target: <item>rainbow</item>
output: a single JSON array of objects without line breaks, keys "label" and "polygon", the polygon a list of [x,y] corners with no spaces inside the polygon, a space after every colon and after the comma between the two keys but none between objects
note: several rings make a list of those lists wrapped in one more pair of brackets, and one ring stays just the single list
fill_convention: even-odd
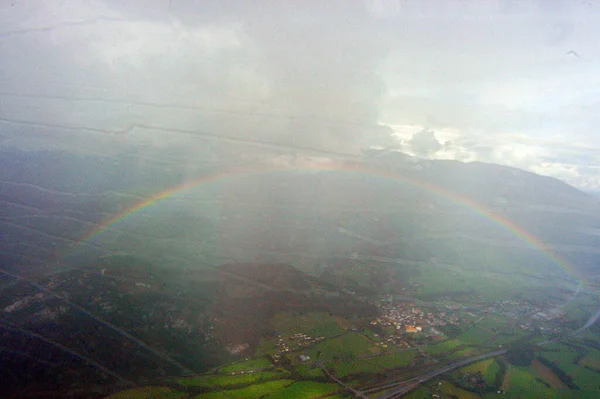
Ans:
[{"label": "rainbow", "polygon": [[496,224],[544,254],[552,261],[577,280],[582,281],[575,267],[556,253],[540,239],[508,219],[499,214],[495,213],[481,204],[467,197],[430,183],[413,178],[391,170],[372,167],[359,162],[354,162],[330,160],[304,160],[291,163],[287,162],[279,164],[263,164],[229,169],[204,175],[199,178],[181,185],[175,186],[154,195],[105,220],[79,241],[68,254],[72,254],[85,244],[89,243],[116,225],[132,217],[138,213],[158,203],[175,195],[201,186],[206,184],[244,177],[256,176],[276,172],[308,172],[313,171],[338,172],[373,176],[421,189],[450,201],[456,205],[467,209]]}]

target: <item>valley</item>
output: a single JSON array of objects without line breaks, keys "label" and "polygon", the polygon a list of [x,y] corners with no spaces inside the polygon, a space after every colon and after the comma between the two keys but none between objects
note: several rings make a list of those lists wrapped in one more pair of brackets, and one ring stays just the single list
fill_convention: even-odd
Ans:
[{"label": "valley", "polygon": [[[432,162],[427,169],[414,171],[415,160],[405,164],[366,165],[336,161],[324,171],[285,170],[256,176],[236,175],[229,180],[195,186],[171,195],[147,208],[140,207],[169,175],[148,169],[135,187],[125,187],[116,180],[72,196],[67,182],[46,183],[35,179],[2,193],[3,237],[0,299],[1,357],[19,371],[19,377],[4,373],[5,387],[27,386],[32,396],[61,388],[59,397],[132,398],[219,398],[432,397],[450,394],[460,398],[527,397],[537,390],[549,397],[595,397],[597,327],[593,322],[600,303],[596,266],[594,201],[567,188],[561,196],[539,198],[535,191],[513,192],[509,185],[496,187],[497,197],[480,197],[488,210],[414,184],[400,184],[389,175],[447,185]],[[585,218],[563,218],[564,209],[587,213]],[[537,231],[535,238],[516,232],[516,225]],[[463,182],[452,189],[479,195]],[[373,168],[381,168],[389,177],[373,179]],[[351,166],[371,173],[338,173]],[[304,195],[290,195],[290,186]],[[551,233],[560,224],[562,235]]]},{"label": "valley", "polygon": [[[115,394],[109,398],[181,397],[261,397],[270,392],[266,397],[319,397],[394,397],[400,393],[425,392],[453,389],[477,397],[493,397],[495,391],[512,392],[507,383],[498,383],[517,372],[550,385],[546,390],[560,396],[575,389],[578,395],[584,394],[594,373],[593,355],[600,346],[587,330],[572,336],[596,310],[599,296],[579,287],[555,295],[553,300],[531,300],[527,295],[501,300],[491,300],[473,291],[444,292],[433,296],[419,294],[425,283],[416,284],[394,269],[398,266],[373,266],[365,263],[328,260],[322,276],[314,277],[285,264],[231,264],[222,266],[209,285],[213,291],[197,292],[198,282],[206,279],[206,273],[184,272],[186,285],[166,269],[150,265],[131,256],[104,257],[99,272],[85,268],[43,278],[38,283],[52,293],[62,293],[67,300],[61,300],[22,281],[2,289],[2,319],[43,328],[50,323],[54,324],[53,339],[71,345],[76,336],[85,336],[85,344],[77,349],[90,356],[97,345],[116,345],[112,354],[123,353],[132,369],[122,369],[123,360],[116,357],[101,359],[122,374],[148,375],[147,384],[154,387],[130,390]],[[86,309],[118,326],[159,351],[163,358],[154,356],[120,337],[106,340],[111,331],[88,329],[69,331],[62,329],[82,317],[68,302],[86,304]],[[526,342],[537,348],[529,372],[520,365],[511,366],[503,357],[514,346]],[[44,350],[45,355],[35,358],[48,364],[62,355]],[[573,360],[568,357],[569,347],[587,356]],[[579,384],[567,383],[579,373],[587,370],[588,377],[579,377]],[[211,363],[216,365],[200,374],[190,371]],[[23,353],[39,352],[33,342],[29,342]],[[182,350],[201,358],[179,355]],[[184,377],[168,377],[174,373],[189,374]],[[164,376],[157,378],[156,371],[162,369]],[[483,362],[486,356],[499,357]],[[462,370],[460,365],[474,363]],[[16,339],[11,347],[20,345]],[[180,361],[183,369],[176,370]]]}]

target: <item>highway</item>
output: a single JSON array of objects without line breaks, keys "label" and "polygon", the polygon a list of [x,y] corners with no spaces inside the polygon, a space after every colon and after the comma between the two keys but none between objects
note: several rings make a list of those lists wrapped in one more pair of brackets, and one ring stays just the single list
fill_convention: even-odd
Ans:
[{"label": "highway", "polygon": [[315,362],[323,371],[327,376],[329,378],[353,393],[355,398],[368,399],[368,397],[362,392],[346,384],[330,373],[323,364],[319,361]]},{"label": "highway", "polygon": [[585,325],[571,334],[573,336],[575,336],[579,334],[589,328],[594,324],[597,322],[600,317],[600,308],[586,323]]},{"label": "highway", "polygon": [[399,384],[404,384],[408,383],[408,385],[404,385],[390,391],[381,396],[376,397],[379,399],[387,399],[398,398],[404,395],[420,385],[438,376],[471,363],[474,363],[484,359],[505,354],[508,350],[505,349],[491,352],[466,359],[450,364],[436,370],[400,383],[390,384],[377,389],[382,390],[389,386],[395,386]]},{"label": "highway", "polygon": [[[378,399],[387,399],[398,398],[414,389],[423,383],[449,371],[459,368],[467,364],[473,363],[484,359],[505,354],[508,350],[504,349],[473,357],[460,361],[456,362],[420,376],[404,381],[390,384],[373,389],[361,392],[364,396],[364,394],[383,390],[387,388],[398,386],[398,387],[388,392],[382,396],[379,396]],[[600,319],[600,310],[598,310],[582,327],[570,334],[571,336],[575,336],[582,332],[590,327]],[[546,341],[538,344],[539,345],[546,345],[555,341],[555,340]],[[576,290],[579,291],[580,287]]]},{"label": "highway", "polygon": [[[568,336],[576,336],[588,329],[597,322],[600,318],[600,309],[596,311],[596,313],[591,316],[583,326],[567,335]],[[561,337],[558,337],[553,339],[539,343],[537,344],[540,345],[547,345],[561,339]]]}]

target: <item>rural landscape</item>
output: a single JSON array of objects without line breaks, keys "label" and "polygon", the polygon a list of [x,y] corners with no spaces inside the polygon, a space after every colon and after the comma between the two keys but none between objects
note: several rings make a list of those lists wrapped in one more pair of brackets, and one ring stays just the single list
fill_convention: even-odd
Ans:
[{"label": "rural landscape", "polygon": [[600,399],[600,2],[585,0],[382,0],[313,1],[299,0],[80,0],[76,1],[0,0],[0,399]]},{"label": "rural landscape", "polygon": [[[327,162],[329,170],[285,172],[247,177],[192,188],[115,225],[94,230],[85,241],[56,234],[52,240],[68,242],[61,262],[36,275],[2,269],[1,312],[3,355],[23,368],[21,383],[36,393],[35,380],[45,386],[50,378],[58,387],[73,386],[60,394],[78,398],[81,381],[100,398],[394,398],[597,397],[600,366],[600,343],[596,324],[600,299],[598,282],[585,262],[575,266],[563,257],[535,246],[498,222],[481,220],[472,210],[425,190],[400,184],[382,185],[380,181],[339,172],[352,166],[373,173],[374,167],[414,178],[404,159],[382,158],[379,164]],[[4,231],[16,238],[44,230],[48,219],[89,205],[86,196],[64,209],[59,201],[49,213],[35,217],[27,212],[39,202],[52,199],[44,194],[19,207],[26,225],[5,217]],[[4,194],[5,211],[15,211],[20,189],[30,198],[42,188],[36,181]],[[307,194],[297,202],[277,203],[290,183]],[[143,191],[128,199],[119,193],[123,216],[140,201]],[[36,254],[3,250],[4,259],[21,264],[17,258],[35,260]],[[585,193],[569,192],[583,206],[593,207],[596,200]],[[563,197],[544,198],[554,207],[565,206]],[[257,230],[269,226],[261,235],[273,238],[257,244]],[[420,196],[421,206],[398,207],[398,198],[410,205]],[[363,202],[378,204],[365,218]],[[64,355],[86,367],[74,368]],[[469,171],[480,165],[456,165]],[[324,199],[322,186],[332,189]],[[76,223],[78,217],[67,217],[65,222]],[[214,208],[221,221],[216,229]],[[461,221],[443,222],[449,215]],[[509,197],[511,188],[507,187],[501,195]],[[261,201],[272,211],[265,214]],[[340,248],[334,257],[330,248]]]},{"label": "rural landscape", "polygon": [[[446,293],[433,300],[408,299],[406,290],[374,294],[379,284],[361,283],[351,278],[361,267],[354,266],[336,268],[338,279],[371,293],[361,298],[352,291],[327,303],[322,297],[317,304],[306,298],[299,298],[298,276],[289,280],[289,285],[296,284],[294,294],[288,294],[281,308],[268,315],[254,309],[232,306],[230,319],[218,321],[227,324],[227,331],[243,330],[241,334],[229,335],[215,327],[211,331],[226,341],[225,350],[239,356],[239,360],[215,368],[201,375],[168,379],[161,385],[114,394],[111,398],[150,397],[152,390],[166,397],[225,398],[243,397],[264,398],[342,398],[363,397],[382,398],[403,397],[416,398],[447,397],[466,398],[529,397],[534,398],[597,397],[600,354],[596,329],[579,330],[597,310],[598,294],[566,291],[547,302],[519,297],[511,299],[485,298],[475,293],[466,301],[463,294]],[[228,288],[256,306],[262,300],[250,280],[232,283],[228,278]],[[263,275],[274,276],[278,266],[252,267],[252,275],[264,285]],[[371,305],[374,309],[335,309],[342,298],[345,305],[357,299]],[[243,315],[254,310],[257,327],[245,320]],[[286,287],[285,280],[279,278],[277,287]],[[253,329],[261,332],[257,337],[249,336]],[[313,292],[318,287],[306,285],[305,289]],[[401,282],[393,281],[396,289],[402,286]],[[245,290],[252,290],[253,294],[240,295]],[[368,268],[360,271],[368,275]],[[295,300],[305,304],[300,307]]]}]

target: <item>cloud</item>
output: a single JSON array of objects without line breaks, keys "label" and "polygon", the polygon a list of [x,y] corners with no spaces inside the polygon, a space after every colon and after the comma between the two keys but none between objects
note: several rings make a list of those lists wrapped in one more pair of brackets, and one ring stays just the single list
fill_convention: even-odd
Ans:
[{"label": "cloud", "polygon": [[[200,5],[192,0],[134,2],[87,0],[50,5],[46,2],[34,0],[0,8],[0,72],[2,87],[0,106],[5,144],[44,141],[46,145],[89,146],[106,152],[137,144],[146,151],[175,145],[200,152],[207,148],[207,139],[195,139],[184,131],[215,138],[222,137],[339,152],[357,153],[361,148],[403,146],[409,152],[435,158],[489,161],[541,171],[541,162],[598,165],[597,160],[570,143],[582,143],[593,149],[600,148],[600,137],[595,130],[600,121],[597,111],[600,78],[598,5],[562,1],[554,4],[455,1],[406,3],[393,0],[367,0],[349,3],[327,2],[317,7],[301,1],[274,2],[263,0],[249,2],[227,1]],[[410,135],[396,131],[397,125],[409,126]],[[26,129],[7,120],[34,123]],[[412,135],[425,127],[436,134],[422,133],[413,139]],[[8,96],[7,92],[32,96],[28,97]],[[566,55],[573,49],[581,58]],[[562,173],[556,169],[544,168],[551,173]],[[103,142],[95,146],[85,140]]]},{"label": "cloud", "polygon": [[[5,111],[13,118],[69,126],[91,126],[101,129],[125,131],[138,124],[206,132],[216,135],[343,152],[356,152],[366,146],[394,144],[388,127],[379,124],[380,103],[386,91],[377,68],[386,51],[386,43],[378,44],[376,25],[357,8],[332,4],[321,8],[291,3],[284,7],[270,4],[266,13],[256,12],[260,6],[230,10],[227,5],[209,7],[206,13],[216,17],[207,19],[202,10],[191,2],[178,2],[171,8],[152,6],[140,8],[134,5],[90,0],[71,7],[65,4],[47,17],[23,17],[20,26],[11,27],[22,33],[2,38],[3,54],[0,70],[8,82],[5,90],[17,93],[49,93],[66,97],[120,100],[116,102],[2,98]],[[172,143],[176,138],[166,136],[164,143]],[[0,15],[0,21],[11,17],[7,12]],[[162,104],[171,106],[162,108],[146,104]],[[50,31],[38,32],[50,26]]]},{"label": "cloud", "polygon": [[428,155],[436,152],[443,148],[442,144],[436,139],[435,134],[432,130],[424,129],[414,134],[409,143],[410,143],[412,149],[416,154],[423,155]]}]

